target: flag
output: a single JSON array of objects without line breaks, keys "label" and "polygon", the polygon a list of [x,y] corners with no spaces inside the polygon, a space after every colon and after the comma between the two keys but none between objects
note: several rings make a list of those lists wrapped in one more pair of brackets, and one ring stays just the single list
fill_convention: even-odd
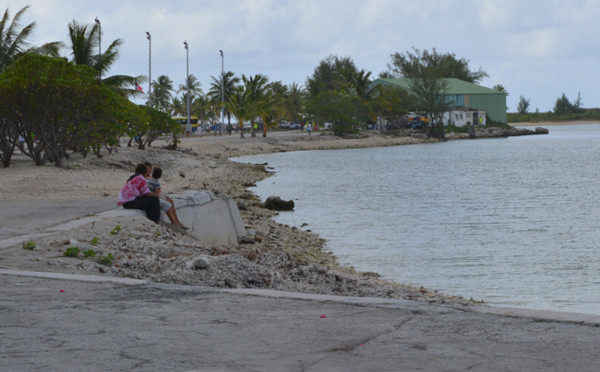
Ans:
[{"label": "flag", "polygon": [[143,88],[138,84],[136,84],[136,90],[141,92],[144,93],[143,90]]}]

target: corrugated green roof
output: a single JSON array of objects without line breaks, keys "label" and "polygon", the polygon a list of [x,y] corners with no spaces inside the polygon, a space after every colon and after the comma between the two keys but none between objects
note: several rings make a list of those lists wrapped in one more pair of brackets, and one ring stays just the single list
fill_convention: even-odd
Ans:
[{"label": "corrugated green roof", "polygon": [[[470,95],[477,94],[493,94],[504,95],[507,93],[464,81],[454,78],[446,78],[442,79],[448,82],[448,90],[447,94],[466,94]],[[371,84],[371,88],[381,83],[399,87],[409,91],[411,90],[411,79],[400,79],[387,78],[383,79],[377,79]]]}]

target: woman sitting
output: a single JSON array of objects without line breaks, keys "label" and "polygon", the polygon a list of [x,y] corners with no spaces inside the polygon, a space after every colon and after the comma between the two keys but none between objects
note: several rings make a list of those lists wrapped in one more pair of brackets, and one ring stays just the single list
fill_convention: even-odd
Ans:
[{"label": "woman sitting", "polygon": [[138,164],[135,169],[135,174],[130,178],[122,188],[119,193],[117,205],[122,206],[126,209],[138,209],[146,211],[147,218],[158,224],[160,220],[160,204],[158,196],[149,190],[146,180],[143,176],[146,174],[147,168],[145,164]]}]

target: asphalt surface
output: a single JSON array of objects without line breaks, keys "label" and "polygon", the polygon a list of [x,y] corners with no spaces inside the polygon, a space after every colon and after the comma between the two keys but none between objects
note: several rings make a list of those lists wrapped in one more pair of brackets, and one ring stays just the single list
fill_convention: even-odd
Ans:
[{"label": "asphalt surface", "polygon": [[417,371],[597,371],[600,363],[600,328],[594,325],[516,318],[397,300],[310,295],[263,290],[222,290],[211,288],[148,283],[126,279],[120,283],[102,281],[105,277],[57,275],[53,277],[35,277],[30,273],[0,271],[0,371]]},{"label": "asphalt surface", "polygon": [[8,202],[0,202],[0,240],[15,236],[40,232],[50,227],[74,220],[80,217],[91,215],[117,208],[116,200],[112,199],[107,200],[87,201],[62,201],[58,202],[46,201],[30,201]]},{"label": "asphalt surface", "polygon": [[[419,371],[598,371],[600,367],[600,316],[542,311],[487,307],[457,308],[398,300],[311,295],[265,290],[234,290],[152,283],[109,277],[23,272],[0,269],[0,371]],[[55,233],[100,216],[88,216],[96,209],[85,202],[75,202],[61,211],[61,225],[56,222],[56,204],[37,203],[0,203],[0,224],[4,237],[0,237],[0,260],[3,246],[33,230],[38,234]],[[94,205],[100,212],[115,205]]]}]

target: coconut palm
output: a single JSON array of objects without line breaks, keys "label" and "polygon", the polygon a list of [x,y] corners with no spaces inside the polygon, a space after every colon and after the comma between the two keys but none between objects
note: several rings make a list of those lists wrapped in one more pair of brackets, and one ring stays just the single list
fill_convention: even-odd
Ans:
[{"label": "coconut palm", "polygon": [[118,48],[124,43],[121,39],[114,40],[102,54],[96,54],[99,49],[99,43],[101,28],[96,24],[91,26],[87,25],[82,25],[73,20],[68,27],[69,31],[71,55],[73,63],[79,65],[86,65],[92,67],[97,71],[99,80],[108,86],[113,87],[116,92],[125,97],[133,97],[142,93],[135,89],[136,84],[141,84],[145,79],[144,75],[135,77],[124,75],[115,75],[103,78],[108,72],[119,56]]},{"label": "coconut palm", "polygon": [[[257,74],[254,76],[247,77],[242,74],[242,80],[244,84],[244,95],[246,96],[249,118],[251,122],[251,137],[256,137],[252,123],[259,115],[260,107],[267,99],[266,95],[268,87],[268,78],[261,74]],[[250,111],[251,108],[254,111]]]},{"label": "coconut palm", "polygon": [[304,112],[304,108],[306,99],[306,93],[297,83],[293,83],[286,89],[286,93],[284,95],[284,99],[285,115],[290,119],[297,123],[300,122],[300,118],[299,113]]},{"label": "coconut palm", "polygon": [[245,90],[243,86],[238,86],[235,90],[233,94],[229,97],[228,104],[231,114],[237,118],[241,136],[241,138],[244,138],[243,129],[244,122],[251,119],[254,115],[255,111],[252,106],[252,103],[248,99]]},{"label": "coconut palm", "polygon": [[10,19],[9,9],[7,8],[0,22],[0,73],[7,67],[22,53],[34,53],[58,57],[58,51],[63,44],[59,42],[48,43],[40,47],[32,47],[27,40],[35,28],[36,24],[35,21],[20,29],[20,19],[30,6],[24,6],[13,18],[11,22]]},{"label": "coconut palm", "polygon": [[[187,94],[188,89],[188,85],[189,87],[190,97],[192,101],[197,97],[203,94],[200,81],[191,73],[186,79],[185,84],[180,84],[179,86],[178,93],[182,93]],[[187,96],[186,94],[186,100]]]},{"label": "coconut palm", "polygon": [[369,99],[368,95],[369,89],[371,82],[371,72],[368,72],[363,69],[356,72],[352,75],[352,79],[351,84],[357,96],[363,99]]},{"label": "coconut palm", "polygon": [[187,95],[183,94],[182,98],[177,97],[173,97],[171,107],[172,110],[171,113],[174,116],[186,116],[187,118]]},{"label": "coconut palm", "polygon": [[221,107],[222,103],[225,102],[224,112],[228,120],[228,124],[231,124],[231,112],[229,108],[228,103],[232,95],[235,93],[237,84],[240,82],[240,78],[235,76],[232,71],[228,71],[218,78],[218,79],[211,75],[212,80],[210,89],[208,95],[213,102]]},{"label": "coconut palm", "polygon": [[209,98],[205,95],[199,95],[193,102],[191,107],[191,111],[193,116],[197,116],[199,118],[201,127],[203,127],[206,120],[213,118],[215,113],[214,110],[215,106],[211,103]]},{"label": "coconut palm", "polygon": [[267,137],[267,133],[268,129],[276,125],[278,119],[280,118],[281,114],[285,112],[285,102],[284,104],[285,97],[278,90],[268,89],[257,103],[256,110],[263,123],[263,137]]},{"label": "coconut palm", "polygon": [[172,104],[173,96],[172,92],[174,91],[173,86],[173,82],[165,75],[160,75],[158,79],[152,82],[152,90],[149,96],[147,101],[147,105],[154,108],[166,113],[171,113],[173,105]]}]

